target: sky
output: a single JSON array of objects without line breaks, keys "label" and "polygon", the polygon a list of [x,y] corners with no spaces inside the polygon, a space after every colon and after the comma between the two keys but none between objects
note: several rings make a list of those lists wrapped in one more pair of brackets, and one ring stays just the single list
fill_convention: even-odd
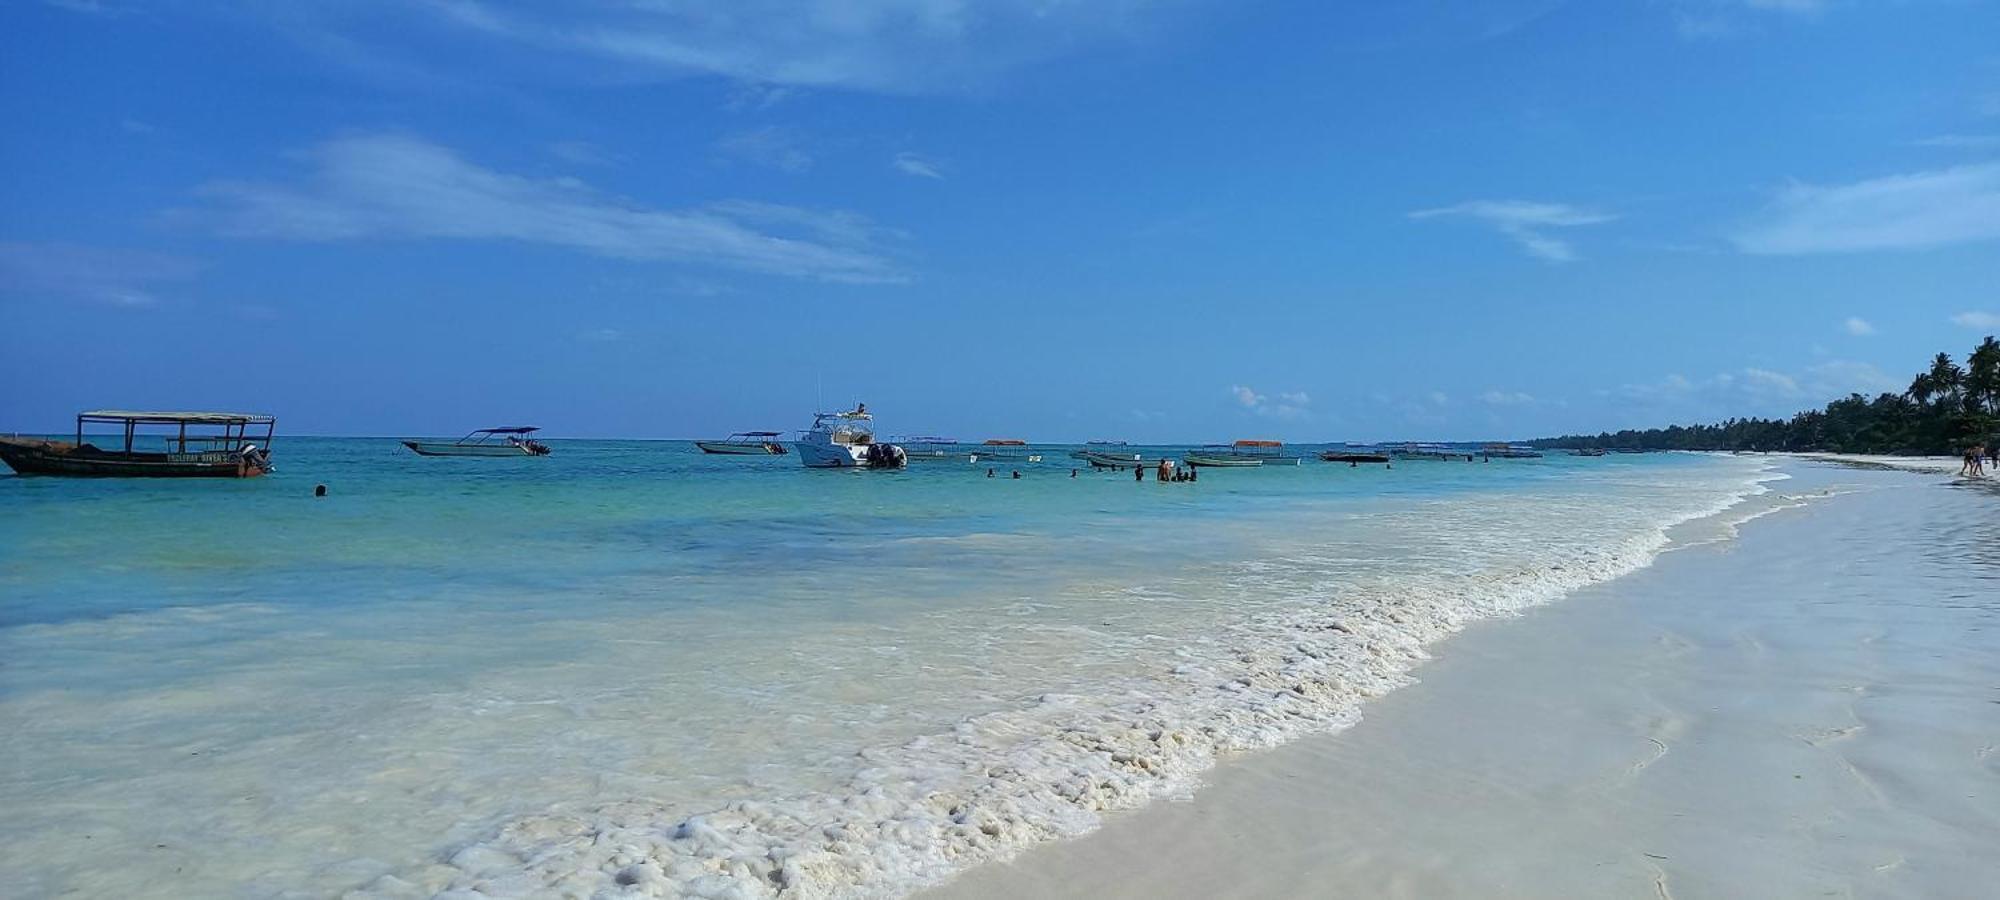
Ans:
[{"label": "sky", "polygon": [[538,424],[556,436],[695,437],[805,427],[814,409],[867,401],[883,432],[1058,441],[1505,439],[1795,412],[1853,392],[1901,391],[1935,351],[1963,353],[2000,326],[2000,3],[1969,0],[1405,0],[1397,3],[1248,0],[826,0],[272,3],[189,0],[0,0],[0,431],[59,432],[86,407],[221,408],[273,413],[288,434],[449,435],[492,424]]}]

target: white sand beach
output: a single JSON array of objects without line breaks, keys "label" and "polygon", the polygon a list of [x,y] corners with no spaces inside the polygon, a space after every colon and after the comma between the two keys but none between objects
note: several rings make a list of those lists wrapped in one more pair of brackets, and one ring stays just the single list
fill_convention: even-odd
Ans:
[{"label": "white sand beach", "polygon": [[1359,726],[1223,763],[1192,798],[1115,816],[1089,837],[1035,848],[1008,863],[977,868],[926,896],[954,900],[1036,897],[1989,897],[2000,873],[2000,617],[2000,497],[1981,486],[1928,475],[1791,463],[1761,516],[1728,541],[1694,530],[1653,566],[1514,619],[1480,623],[1441,645],[1414,684],[1366,706]]}]

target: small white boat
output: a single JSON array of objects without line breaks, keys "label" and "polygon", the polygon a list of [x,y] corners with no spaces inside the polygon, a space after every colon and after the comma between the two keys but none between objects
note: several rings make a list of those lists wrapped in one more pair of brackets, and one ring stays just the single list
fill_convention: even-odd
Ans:
[{"label": "small white boat", "polygon": [[455,442],[408,440],[401,441],[405,446],[421,456],[488,457],[546,456],[551,452],[548,446],[528,436],[540,429],[529,426],[514,426],[474,430]]},{"label": "small white boat", "polygon": [[844,412],[822,412],[815,415],[812,425],[794,445],[803,465],[813,468],[904,468],[909,458],[903,448],[891,443],[875,442],[872,415],[867,412],[865,404],[858,404],[855,410]]},{"label": "small white boat", "polygon": [[777,439],[781,433],[770,431],[737,432],[720,441],[695,441],[696,446],[706,454],[735,455],[782,455],[790,451]]}]

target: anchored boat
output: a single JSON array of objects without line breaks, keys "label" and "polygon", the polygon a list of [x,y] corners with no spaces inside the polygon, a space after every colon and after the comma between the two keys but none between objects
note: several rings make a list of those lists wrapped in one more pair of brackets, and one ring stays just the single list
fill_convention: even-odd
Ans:
[{"label": "anchored boat", "polygon": [[772,431],[737,432],[720,441],[699,441],[694,442],[704,453],[726,455],[783,455],[789,452],[783,443],[776,440],[781,433]]},{"label": "anchored boat", "polygon": [[892,443],[875,442],[872,415],[867,412],[865,404],[858,404],[855,410],[844,412],[822,412],[815,415],[812,425],[795,444],[801,464],[815,468],[904,468],[909,458],[903,448]]},{"label": "anchored boat", "polygon": [[1267,465],[1299,465],[1300,458],[1286,452],[1282,442],[1269,440],[1239,440],[1230,445],[1217,445],[1190,452],[1184,456],[1188,465],[1198,467],[1261,467]]},{"label": "anchored boat", "polygon": [[1015,461],[1040,462],[1043,458],[1042,454],[1031,452],[1026,441],[1018,439],[988,439],[972,451],[971,458],[973,462],[986,461]]},{"label": "anchored boat", "polygon": [[1328,462],[1343,462],[1352,464],[1363,463],[1377,464],[1382,463],[1388,463],[1392,460],[1388,454],[1369,450],[1348,449],[1340,450],[1329,449],[1321,452],[1319,458]]},{"label": "anchored boat", "polygon": [[1163,461],[1161,457],[1148,458],[1138,453],[1105,451],[1099,450],[1086,450],[1071,454],[1088,463],[1094,468],[1133,469],[1155,468]]},{"label": "anchored boat", "polygon": [[[275,426],[274,416],[240,413],[97,410],[78,414],[74,442],[18,438],[0,438],[0,459],[20,475],[45,475],[97,477],[256,477],[270,472],[269,449]],[[122,449],[107,450],[85,441],[85,426],[92,423],[117,425],[122,427]],[[139,445],[142,438],[147,445],[159,439],[161,450],[152,450]],[[140,430],[171,427],[171,434]],[[251,429],[262,426],[261,438],[250,434]]]},{"label": "anchored boat", "polygon": [[974,452],[954,438],[935,436],[911,436],[899,437],[891,436],[891,442],[903,448],[909,462],[930,461],[970,461]]},{"label": "anchored boat", "polygon": [[551,452],[548,446],[528,436],[541,429],[530,426],[512,426],[474,430],[455,442],[408,440],[402,441],[403,445],[421,456],[486,457],[548,456]]}]

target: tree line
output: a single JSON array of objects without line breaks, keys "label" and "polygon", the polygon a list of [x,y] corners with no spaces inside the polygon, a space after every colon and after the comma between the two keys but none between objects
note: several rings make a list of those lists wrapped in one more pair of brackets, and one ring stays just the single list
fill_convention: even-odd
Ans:
[{"label": "tree line", "polygon": [[1856,392],[1816,410],[1803,411],[1788,419],[1734,418],[1718,423],[1547,438],[1529,442],[1535,447],[1621,450],[1695,450],[1814,451],[1885,454],[1955,454],[1967,447],[2000,439],[2000,343],[1988,335],[1967,357],[1963,367],[1947,353],[1939,352],[1903,393],[1882,393],[1871,399]]}]

